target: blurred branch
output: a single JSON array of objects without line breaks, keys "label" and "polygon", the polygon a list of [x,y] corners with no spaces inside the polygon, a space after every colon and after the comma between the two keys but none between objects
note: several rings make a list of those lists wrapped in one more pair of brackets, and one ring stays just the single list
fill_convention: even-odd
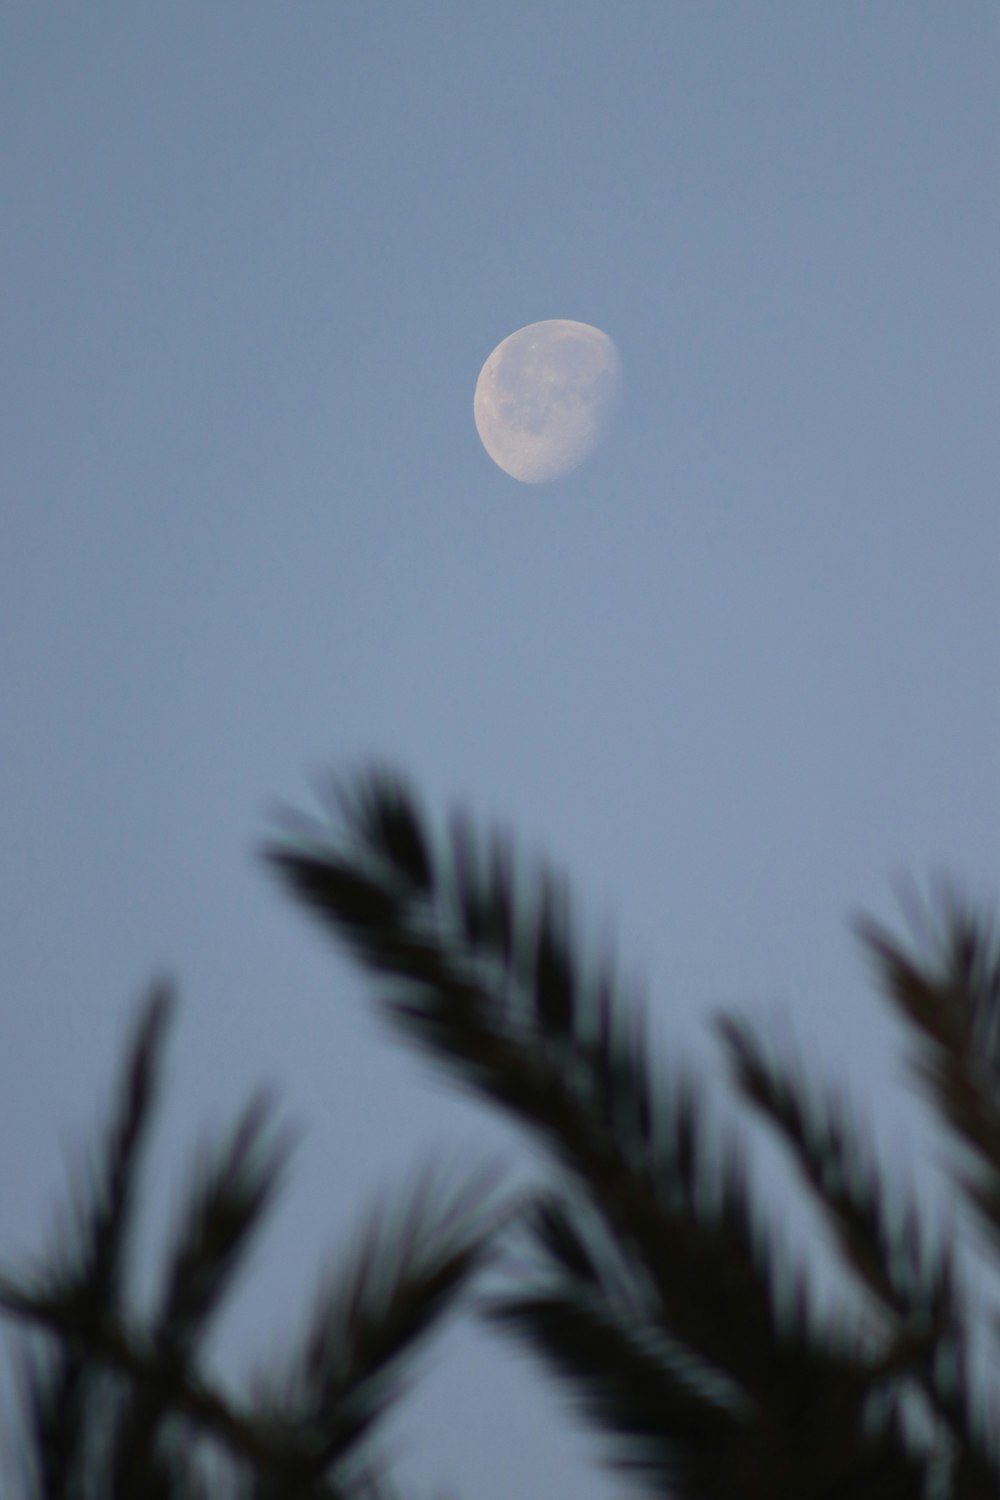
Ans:
[{"label": "blurred branch", "polygon": [[[173,1224],[158,1309],[144,1322],[129,1311],[127,1272],[134,1232],[140,1156],[157,1091],[163,1042],[173,1002],[160,988],[146,1002],[125,1063],[105,1147],[76,1196],[73,1228],[53,1253],[20,1276],[0,1275],[0,1311],[51,1337],[49,1358],[33,1357],[26,1364],[24,1398],[29,1446],[24,1480],[39,1500],[200,1500],[227,1482],[231,1493],[271,1500],[385,1500],[390,1490],[366,1454],[374,1426],[403,1391],[402,1369],[448,1314],[485,1261],[498,1229],[514,1210],[495,1201],[496,1174],[483,1174],[448,1192],[432,1172],[419,1178],[396,1212],[372,1215],[343,1266],[332,1267],[300,1344],[272,1363],[290,1371],[280,1390],[261,1381],[255,1402],[238,1402],[206,1378],[198,1365],[202,1346],[286,1172],[289,1142],[273,1130],[273,1107],[263,1094],[251,1100],[227,1138],[196,1158],[188,1196]],[[211,1482],[198,1455],[206,1441],[238,1465],[223,1481],[217,1464]]]},{"label": "blurred branch", "polygon": [[[726,1018],[720,1026],[741,1091],[779,1127],[833,1226],[848,1268],[861,1279],[880,1316],[851,1328],[816,1316],[801,1268],[788,1301],[788,1257],[762,1225],[743,1150],[732,1142],[710,1144],[696,1083],[655,1069],[638,1005],[627,998],[609,962],[591,962],[576,937],[565,883],[544,869],[529,875],[519,867],[505,838],[479,839],[461,816],[437,839],[411,792],[391,773],[377,772],[328,792],[324,820],[296,819],[289,840],[266,851],[273,869],[382,983],[382,1006],[390,1021],[475,1092],[510,1113],[547,1147],[570,1176],[564,1193],[539,1196],[529,1222],[537,1254],[537,1278],[490,1305],[490,1316],[528,1336],[640,1471],[669,1492],[694,1496],[745,1495],[913,1497],[941,1467],[940,1443],[916,1440],[902,1417],[906,1389],[921,1389],[964,1447],[947,1462],[963,1497],[994,1492],[1000,1470],[968,1420],[963,1315],[949,1257],[928,1258],[912,1204],[894,1219],[882,1208],[883,1184],[834,1099],[818,1099],[772,1064],[745,1024]],[[582,1227],[584,1205],[601,1227],[589,1243]]]}]

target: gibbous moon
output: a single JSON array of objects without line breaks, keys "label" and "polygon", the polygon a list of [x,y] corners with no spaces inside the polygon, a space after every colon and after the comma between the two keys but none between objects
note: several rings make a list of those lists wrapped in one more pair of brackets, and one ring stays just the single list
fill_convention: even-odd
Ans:
[{"label": "gibbous moon", "polygon": [[528,484],[556,479],[578,466],[600,441],[621,392],[621,362],[614,341],[599,329],[581,322],[558,319],[533,323],[511,334],[494,349],[483,366],[475,388],[474,416],[478,434],[490,458],[509,475]]}]

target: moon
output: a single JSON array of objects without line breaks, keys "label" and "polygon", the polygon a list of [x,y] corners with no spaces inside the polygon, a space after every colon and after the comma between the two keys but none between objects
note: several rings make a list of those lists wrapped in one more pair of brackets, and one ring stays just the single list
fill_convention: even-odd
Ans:
[{"label": "moon", "polygon": [[583,462],[601,439],[621,393],[621,362],[615,342],[599,328],[580,322],[555,318],[530,324],[509,335],[490,353],[478,377],[474,398],[474,418],[479,437],[492,460],[511,477],[527,483],[542,483],[561,477]]}]

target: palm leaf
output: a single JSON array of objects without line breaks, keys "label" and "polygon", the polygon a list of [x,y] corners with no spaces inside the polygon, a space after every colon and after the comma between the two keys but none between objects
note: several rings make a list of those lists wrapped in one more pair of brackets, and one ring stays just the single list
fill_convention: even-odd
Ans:
[{"label": "palm leaf", "polygon": [[155,1318],[152,1339],[158,1365],[157,1377],[133,1388],[117,1426],[112,1464],[116,1494],[134,1494],[164,1460],[165,1428],[178,1393],[184,1387],[196,1353],[250,1243],[274,1197],[287,1164],[288,1142],[273,1139],[271,1106],[263,1094],[251,1100],[227,1142],[214,1152],[200,1152],[189,1198],[177,1219],[160,1310]]},{"label": "palm leaf", "polygon": [[739,1089],[779,1131],[806,1185],[833,1230],[845,1264],[867,1294],[876,1319],[871,1331],[882,1378],[915,1383],[936,1423],[944,1422],[950,1444],[978,1457],[980,1481],[1000,1484],[998,1461],[970,1414],[968,1317],[949,1242],[932,1249],[914,1202],[889,1193],[871,1149],[864,1145],[838,1094],[823,1091],[774,1058],[744,1020],[728,1014],[717,1021]]},{"label": "palm leaf", "polygon": [[[576,938],[563,883],[543,869],[530,878],[516,865],[506,839],[480,841],[460,817],[443,843],[436,842],[403,784],[382,771],[339,795],[341,827],[298,824],[294,841],[270,848],[267,857],[288,884],[384,983],[382,1006],[392,1022],[473,1090],[511,1113],[545,1143],[569,1174],[569,1196],[596,1214],[630,1285],[623,1302],[600,1280],[565,1209],[536,1214],[534,1225],[545,1273],[541,1282],[493,1304],[492,1315],[528,1336],[644,1471],[677,1494],[819,1495],[904,1496],[919,1494],[929,1461],[908,1441],[894,1400],[885,1397],[885,1366],[859,1333],[811,1317],[805,1277],[798,1271],[790,1318],[786,1286],[777,1285],[789,1257],[761,1227],[742,1150],[710,1141],[694,1083],[656,1068],[640,1016],[608,962],[593,962]],[[419,868],[378,831],[390,815],[421,853]],[[746,1491],[748,1473],[762,1475],[758,1488]]]},{"label": "palm leaf", "polygon": [[20,1289],[6,1288],[6,1306],[13,1311],[18,1300],[61,1305],[75,1333],[46,1356],[28,1356],[23,1368],[22,1397],[30,1441],[27,1448],[25,1481],[31,1491],[50,1500],[69,1500],[80,1461],[90,1441],[97,1411],[108,1409],[108,1384],[85,1357],[84,1345],[118,1314],[124,1293],[123,1279],[134,1228],[136,1191],[145,1141],[158,1090],[161,1050],[173,1003],[166,986],[156,986],[145,1001],[127,1056],[103,1150],[87,1163],[85,1185],[77,1192],[70,1222],[61,1229],[56,1249],[27,1275]]},{"label": "palm leaf", "polygon": [[[448,1193],[431,1175],[423,1178],[395,1212],[372,1216],[346,1263],[329,1274],[303,1343],[288,1359],[289,1374],[279,1398],[261,1387],[256,1400],[237,1399],[206,1378],[199,1364],[203,1346],[257,1229],[273,1203],[287,1163],[288,1138],[274,1132],[272,1107],[263,1095],[253,1099],[224,1141],[199,1153],[187,1199],[174,1222],[158,1308],[144,1319],[130,1309],[127,1283],[141,1145],[148,1130],[171,1001],[159,990],[148,1001],[129,1052],[107,1141],[77,1198],[73,1235],[24,1274],[0,1276],[0,1309],[52,1340],[47,1355],[28,1350],[23,1403],[31,1456],[25,1467],[26,1493],[40,1500],[242,1500],[390,1500],[392,1491],[371,1451],[371,1430],[404,1388],[405,1365],[447,1315],[487,1256],[498,1227],[514,1211],[494,1201],[495,1175],[483,1175]],[[413,863],[413,850],[393,834],[391,846]]]},{"label": "palm leaf", "polygon": [[[319,1294],[305,1335],[282,1376],[258,1379],[256,1406],[268,1424],[297,1455],[293,1478],[305,1494],[318,1477],[330,1474],[337,1483],[373,1483],[374,1471],[358,1467],[365,1460],[364,1441],[373,1425],[406,1388],[404,1370],[432,1331],[453,1311],[464,1289],[486,1260],[498,1229],[514,1210],[495,1201],[496,1174],[485,1172],[447,1193],[435,1173],[425,1172],[408,1195],[396,1202],[392,1211],[376,1210],[361,1231],[352,1250],[327,1278]],[[264,1487],[259,1496],[287,1495],[287,1471],[280,1492]]]},{"label": "palm leaf", "polygon": [[859,932],[874,963],[883,993],[913,1028],[920,1044],[911,1064],[915,1075],[974,1158],[975,1170],[959,1172],[959,1180],[996,1249],[1000,1246],[1000,937],[986,919],[978,919],[952,891],[942,893],[937,915],[911,901],[911,920],[918,933],[919,949],[910,948],[879,924],[867,918],[858,923]]}]

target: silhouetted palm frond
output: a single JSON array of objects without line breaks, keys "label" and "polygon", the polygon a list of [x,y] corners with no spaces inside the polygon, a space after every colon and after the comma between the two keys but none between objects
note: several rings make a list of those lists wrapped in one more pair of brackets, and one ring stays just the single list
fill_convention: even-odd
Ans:
[{"label": "silhouetted palm frond", "polygon": [[86,1358],[86,1345],[120,1316],[124,1275],[135,1217],[135,1197],[143,1149],[158,1091],[161,1047],[171,1008],[171,996],[163,985],[149,995],[123,1073],[103,1152],[88,1163],[86,1180],[78,1186],[70,1220],[64,1224],[54,1255],[19,1286],[4,1287],[5,1307],[19,1313],[23,1304],[59,1306],[75,1334],[62,1340],[52,1358],[29,1356],[24,1371],[23,1396],[30,1441],[26,1456],[26,1484],[44,1500],[67,1500],[77,1492],[78,1476],[94,1443],[93,1409],[109,1401],[107,1374]]},{"label": "silhouetted palm frond", "polygon": [[[478,1307],[490,1321],[530,1342],[608,1439],[610,1457],[644,1487],[673,1500],[978,1500],[1000,1494],[999,1415],[970,1378],[970,1308],[952,1244],[933,1245],[915,1205],[887,1177],[839,1093],[813,1084],[736,1015],[721,1016],[717,1026],[740,1098],[777,1131],[831,1232],[859,1311],[820,1314],[810,1277],[762,1210],[741,1135],[711,1132],[698,1080],[653,1056],[639,1004],[608,959],[582,945],[565,883],[546,869],[526,870],[504,837],[480,838],[462,816],[437,836],[403,783],[381,772],[336,793],[336,822],[295,821],[294,834],[268,853],[273,867],[382,982],[388,1019],[480,1097],[501,1107],[551,1152],[558,1175],[514,1204],[497,1201],[493,1173],[450,1189],[433,1173],[363,1225],[347,1255],[326,1276],[302,1336],[239,1398],[203,1373],[205,1343],[287,1169],[288,1145],[264,1096],[255,1098],[224,1141],[205,1154],[172,1229],[158,1297],[148,1318],[133,1311],[128,1284],[144,1143],[156,1097],[170,997],[157,989],[143,1008],[101,1152],[91,1160],[56,1251],[22,1276],[0,1278],[0,1309],[49,1337],[46,1352],[29,1351],[25,1377],[26,1497],[39,1500],[395,1500],[372,1433],[405,1388],[413,1357],[499,1247],[508,1253],[505,1282]],[[957,1175],[996,1251],[1000,1243],[1000,946],[990,927],[952,899],[913,951],[872,922],[861,927],[885,993],[917,1033],[916,1073],[974,1163]]]},{"label": "silhouetted palm frond", "polygon": [[344,1265],[332,1269],[299,1346],[269,1365],[287,1369],[284,1381],[261,1380],[252,1401],[228,1395],[204,1375],[200,1358],[205,1340],[285,1174],[289,1140],[275,1131],[272,1107],[263,1095],[252,1100],[225,1141],[198,1156],[186,1202],[174,1221],[158,1305],[147,1319],[139,1319],[130,1305],[128,1274],[140,1171],[140,1153],[154,1104],[170,998],[160,989],[147,1002],[129,1053],[106,1145],[76,1196],[74,1220],[54,1253],[20,1276],[0,1278],[0,1309],[50,1336],[47,1351],[28,1351],[24,1385],[26,1435],[25,1494],[37,1500],[221,1500],[389,1500],[391,1490],[367,1442],[377,1421],[401,1394],[406,1362],[447,1315],[485,1258],[498,1226],[512,1211],[494,1201],[495,1174],[482,1174],[449,1192],[432,1173],[419,1180],[395,1212],[373,1215]]},{"label": "silhouetted palm frond", "polygon": [[779,1131],[809,1190],[829,1223],[846,1267],[867,1294],[882,1377],[920,1391],[931,1421],[944,1424],[950,1446],[961,1445],[968,1465],[977,1460],[979,1479],[984,1484],[997,1474],[995,1453],[988,1448],[970,1412],[969,1338],[967,1301],[958,1284],[953,1245],[947,1239],[936,1248],[929,1243],[915,1203],[887,1187],[872,1151],[861,1139],[841,1097],[781,1065],[742,1019],[728,1014],[717,1021],[739,1089]]},{"label": "silhouetted palm frond", "polygon": [[877,968],[883,991],[916,1032],[920,1047],[912,1061],[913,1072],[976,1160],[974,1171],[960,1174],[960,1181],[993,1240],[994,1250],[1000,1249],[1000,937],[988,921],[976,917],[952,891],[944,891],[936,915],[911,899],[911,918],[919,948],[908,948],[880,925],[865,918],[858,923],[860,933]]},{"label": "silhouetted palm frond", "polygon": [[[357,1237],[355,1245],[325,1281],[310,1318],[305,1338],[289,1359],[283,1372],[258,1379],[256,1407],[299,1453],[303,1484],[322,1474],[353,1473],[354,1452],[381,1414],[406,1389],[402,1368],[433,1326],[449,1313],[487,1255],[496,1231],[513,1211],[493,1201],[494,1176],[486,1173],[450,1193],[427,1171],[408,1194],[397,1199],[391,1212],[375,1212]],[[273,1492],[263,1487],[261,1497]]]},{"label": "silhouetted palm frond", "polygon": [[263,1094],[250,1102],[228,1141],[215,1153],[199,1153],[189,1200],[178,1215],[159,1310],[154,1316],[150,1342],[156,1353],[159,1370],[156,1381],[134,1385],[117,1424],[112,1461],[116,1494],[137,1494],[165,1447],[164,1427],[170,1421],[172,1394],[185,1386],[211,1322],[280,1185],[287,1159],[287,1144],[272,1139],[272,1109]]},{"label": "silhouetted palm frond", "polygon": [[[945,1481],[963,1498],[996,1493],[1000,1467],[968,1420],[964,1313],[948,1255],[929,1255],[912,1206],[889,1212],[884,1185],[832,1100],[817,1101],[774,1066],[746,1027],[730,1019],[723,1030],[741,1089],[782,1131],[829,1217],[850,1274],[861,1282],[877,1315],[846,1322],[814,1313],[806,1276],[762,1222],[744,1154],[732,1141],[710,1141],[696,1084],[658,1069],[647,1045],[640,1012],[609,965],[585,954],[576,936],[565,884],[545,871],[526,873],[503,838],[480,840],[462,817],[437,839],[405,785],[383,771],[337,793],[337,823],[297,824],[294,837],[268,851],[271,864],[381,981],[388,1018],[468,1086],[512,1114],[540,1138],[570,1175],[563,1192],[540,1196],[529,1222],[537,1258],[533,1280],[490,1305],[490,1315],[529,1337],[613,1438],[617,1455],[666,1495],[698,1497],[911,1497]],[[947,1429],[946,1436],[907,1420],[906,1398],[916,1391]]]}]

